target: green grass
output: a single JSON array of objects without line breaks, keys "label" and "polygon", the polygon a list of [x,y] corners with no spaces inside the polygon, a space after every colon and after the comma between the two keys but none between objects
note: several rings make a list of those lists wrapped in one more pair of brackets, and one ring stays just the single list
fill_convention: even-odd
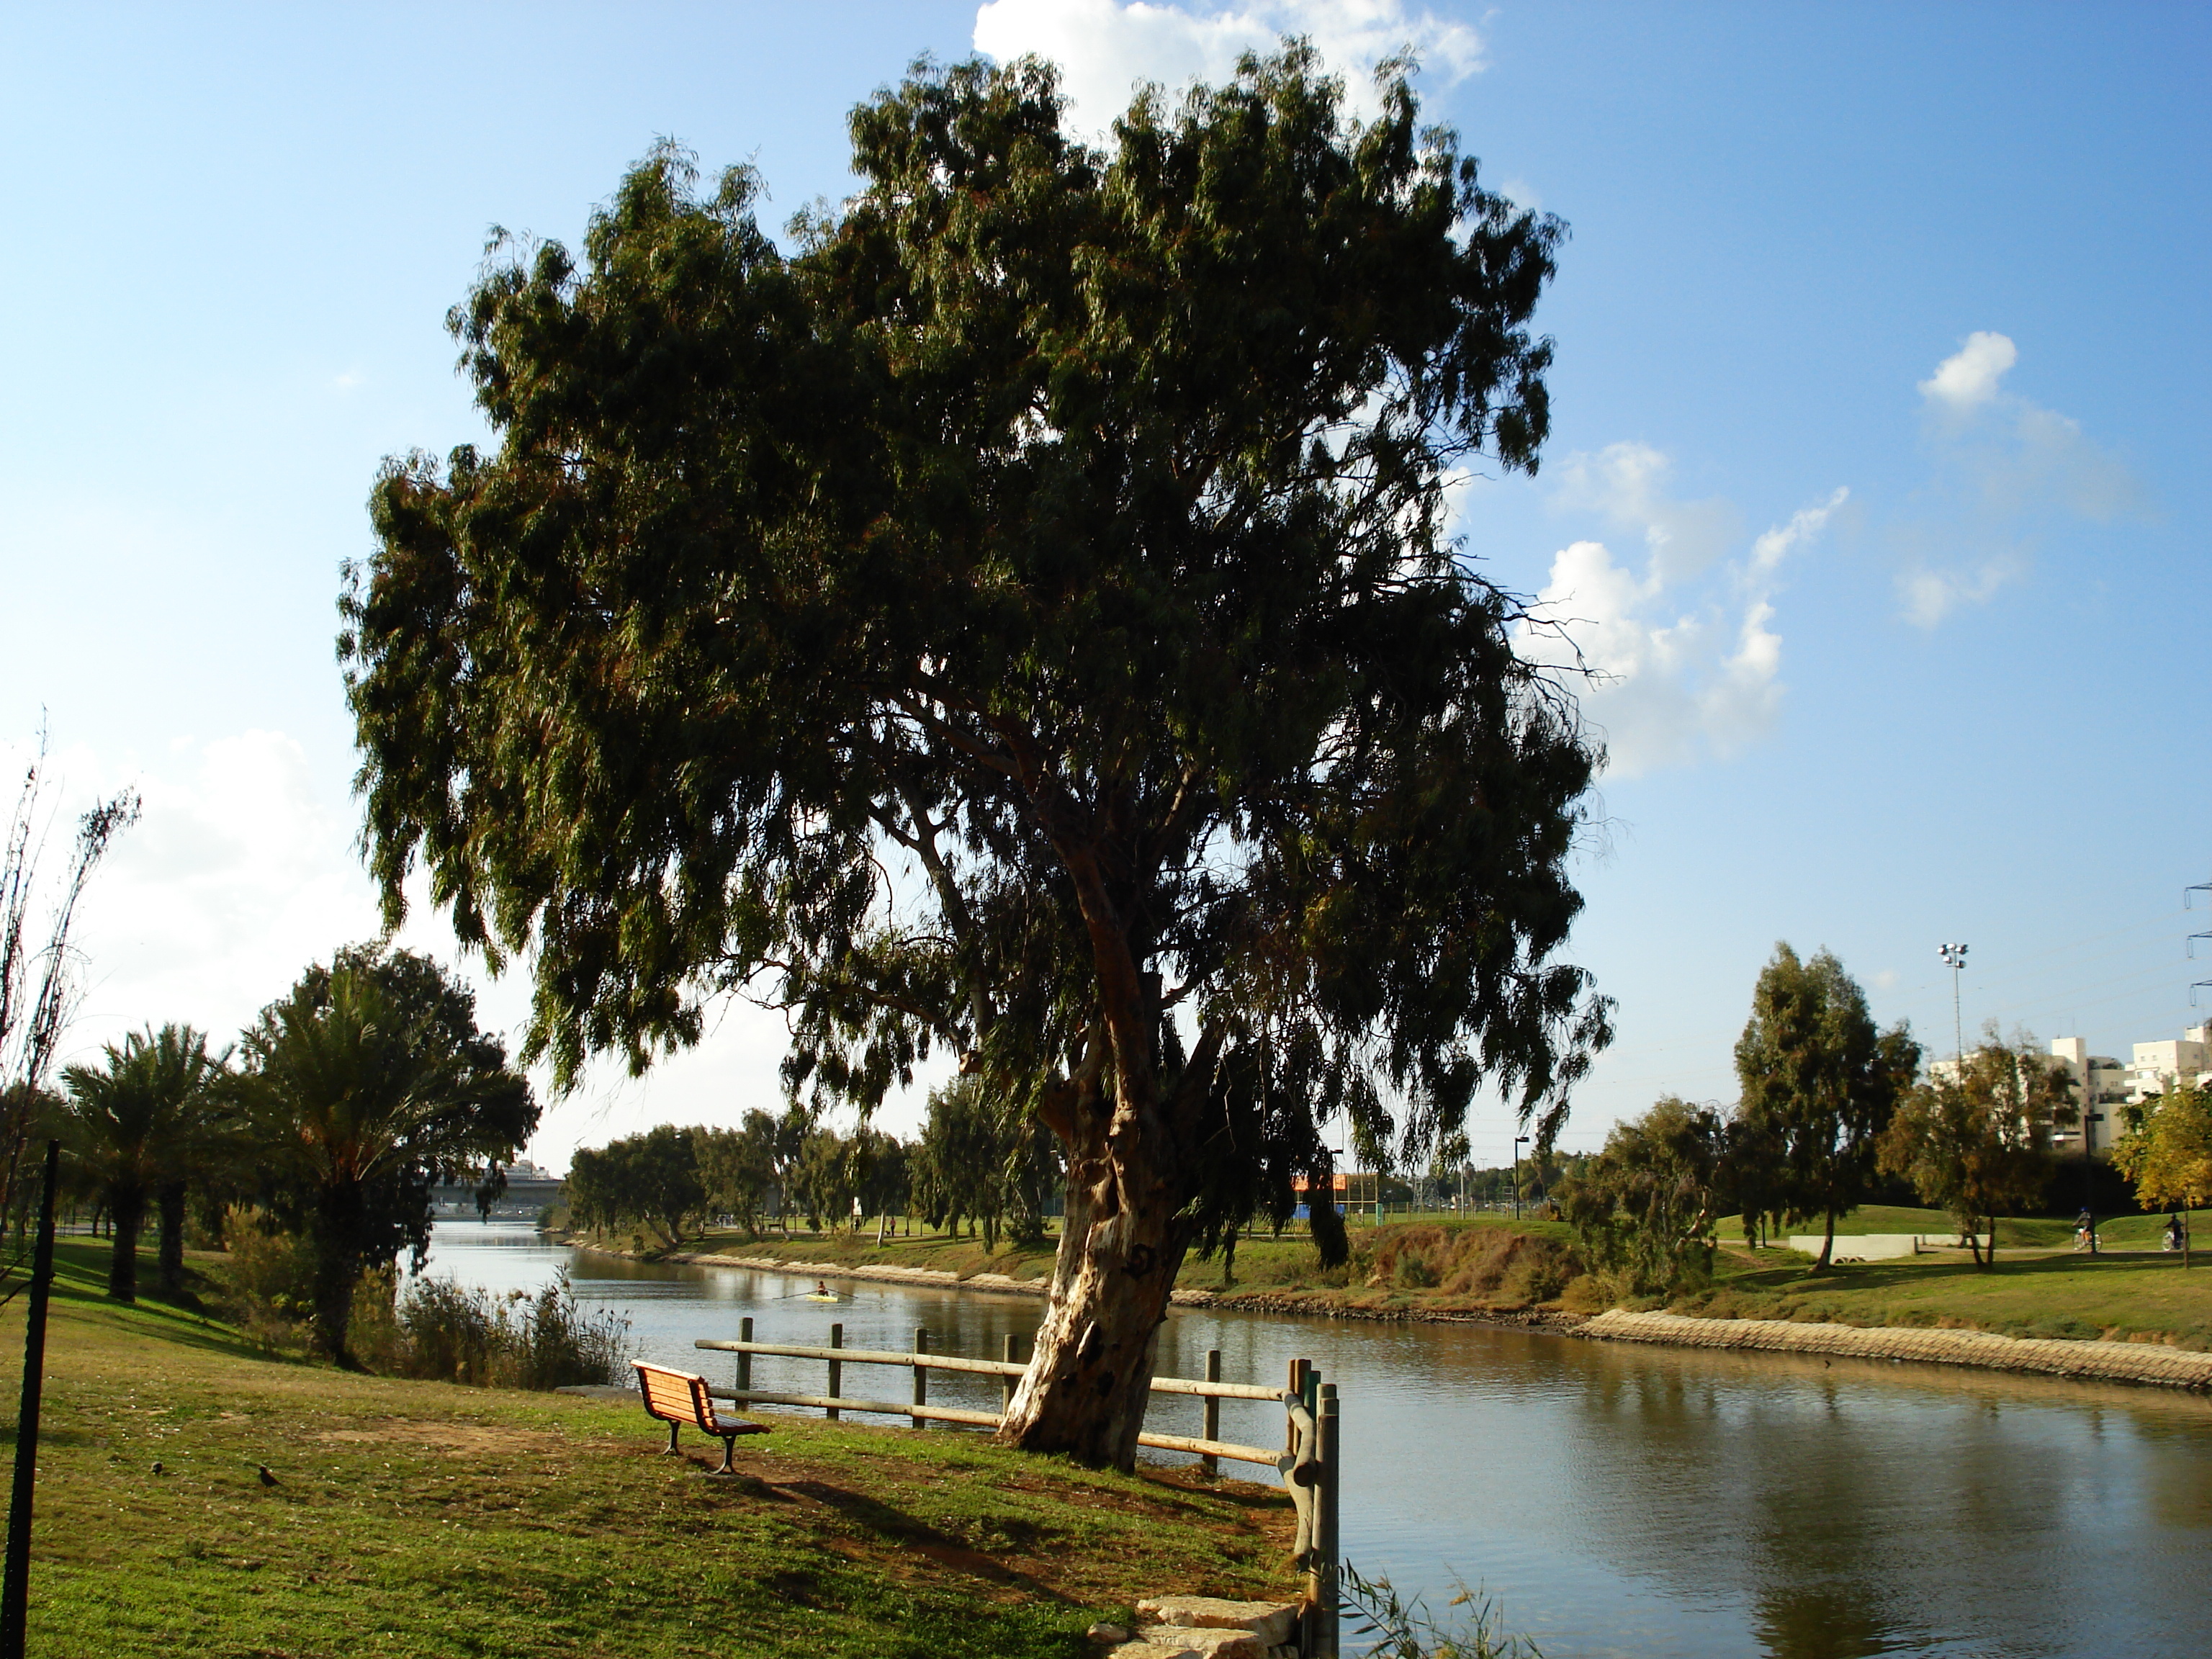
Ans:
[{"label": "green grass", "polygon": [[[1956,1224],[1947,1212],[1937,1209],[1867,1205],[1838,1218],[1837,1234],[1839,1238],[1872,1234],[1916,1234],[1957,1236]],[[2000,1252],[2008,1248],[2068,1248],[2073,1241],[2074,1221],[2063,1218],[1998,1218],[1994,1232]],[[2161,1215],[2105,1218],[2097,1223],[2100,1243],[2116,1249],[2156,1249],[2166,1218]],[[1725,1243],[1734,1243],[1742,1239],[1741,1217],[1731,1215],[1717,1223],[1717,1235]],[[1824,1229],[1815,1220],[1788,1230],[1794,1236],[1819,1236]],[[2195,1212],[2192,1228],[2212,1219],[2212,1212]]]},{"label": "green grass", "polygon": [[[262,1356],[214,1321],[151,1304],[121,1309],[101,1297],[106,1247],[66,1242],[51,1329],[33,1574],[30,1645],[34,1653],[305,1659],[312,1656],[1080,1656],[1085,1626],[1156,1590],[1286,1594],[1287,1502],[1267,1489],[1154,1469],[1129,1478],[1001,1450],[971,1435],[842,1425],[776,1415],[772,1435],[741,1443],[742,1479],[705,1478],[720,1446],[690,1433],[682,1460],[657,1455],[665,1433],[635,1406],[365,1376]],[[8,1398],[19,1388],[21,1298],[0,1320]]]},{"label": "green grass", "polygon": [[2212,1347],[2212,1258],[2184,1273],[2179,1256],[2034,1253],[2009,1256],[2001,1245],[1994,1269],[1978,1270],[1964,1255],[1838,1266],[1815,1277],[1809,1258],[1793,1252],[1723,1250],[1714,1286],[1673,1299],[1676,1311],[1717,1316],[1761,1317],[1875,1326],[1948,1327],[1987,1330],[2014,1335],[2165,1340],[2198,1349]]}]

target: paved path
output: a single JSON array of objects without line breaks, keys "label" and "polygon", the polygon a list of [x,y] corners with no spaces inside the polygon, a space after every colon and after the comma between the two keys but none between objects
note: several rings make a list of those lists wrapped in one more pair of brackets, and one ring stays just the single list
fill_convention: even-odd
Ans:
[{"label": "paved path", "polygon": [[2148,1342],[2023,1339],[1972,1331],[1908,1328],[1871,1328],[1769,1320],[1699,1318],[1665,1313],[1632,1313],[1613,1310],[1584,1322],[1575,1334],[1594,1338],[1712,1349],[1774,1351],[1972,1366],[1994,1370],[2203,1390],[2212,1389],[2212,1355]]}]

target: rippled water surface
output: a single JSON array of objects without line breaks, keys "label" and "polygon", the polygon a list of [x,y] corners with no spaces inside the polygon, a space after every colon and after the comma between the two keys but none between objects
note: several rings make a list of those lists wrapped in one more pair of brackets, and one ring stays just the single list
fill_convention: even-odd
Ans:
[{"label": "rippled water surface", "polygon": [[[1711,1354],[1474,1328],[1309,1321],[1176,1310],[1162,1335],[1161,1371],[1200,1376],[1207,1348],[1223,1350],[1224,1377],[1279,1383],[1293,1356],[1307,1356],[1341,1389],[1346,1442],[1342,1551],[1352,1565],[1444,1602],[1459,1578],[1499,1598],[1508,1627],[1533,1636],[1552,1659],[1622,1655],[1638,1659],[1833,1659],[1884,1653],[1954,1656],[2212,1656],[2212,1402],[2200,1397],[1918,1367],[1771,1355]],[[907,1348],[918,1325],[933,1350],[995,1358],[1007,1333],[1026,1350],[1040,1305],[1023,1298],[852,1283],[840,1308],[796,1300],[812,1281],[737,1270],[636,1265],[548,1246],[525,1227],[459,1221],[440,1228],[431,1271],[496,1289],[534,1289],[566,1266],[580,1300],[626,1313],[641,1356],[725,1377],[734,1357],[695,1351],[696,1337],[733,1337],[748,1314],[760,1341],[824,1342],[834,1318],[850,1347]],[[1272,1445],[1283,1432],[1279,1408],[1224,1401],[1224,1437]],[[820,1364],[758,1359],[756,1388],[819,1393]],[[905,1399],[908,1373],[848,1365],[845,1392]],[[933,1401],[994,1407],[995,1383],[935,1374]],[[1196,1433],[1198,1402],[1160,1396],[1152,1426]]]}]

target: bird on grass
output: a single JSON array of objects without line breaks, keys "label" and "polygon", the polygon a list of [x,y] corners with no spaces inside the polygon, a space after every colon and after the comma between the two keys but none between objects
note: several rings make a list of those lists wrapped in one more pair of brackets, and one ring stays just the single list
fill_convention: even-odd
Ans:
[{"label": "bird on grass", "polygon": [[161,1461],[156,1459],[152,1465],[152,1474],[158,1477],[164,1474],[164,1466]]},{"label": "bird on grass", "polygon": [[265,1463],[254,1463],[259,1481],[264,1487],[275,1487],[278,1483],[277,1479]]}]

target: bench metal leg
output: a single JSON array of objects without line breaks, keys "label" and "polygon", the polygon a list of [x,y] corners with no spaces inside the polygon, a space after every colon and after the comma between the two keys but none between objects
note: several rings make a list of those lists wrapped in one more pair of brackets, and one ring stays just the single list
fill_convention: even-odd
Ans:
[{"label": "bench metal leg", "polygon": [[672,1420],[669,1425],[669,1441],[665,1455],[678,1455],[679,1450],[678,1443],[679,1425]]},{"label": "bench metal leg", "polygon": [[736,1436],[723,1436],[724,1458],[721,1466],[713,1473],[719,1474],[734,1474],[733,1450]]}]

